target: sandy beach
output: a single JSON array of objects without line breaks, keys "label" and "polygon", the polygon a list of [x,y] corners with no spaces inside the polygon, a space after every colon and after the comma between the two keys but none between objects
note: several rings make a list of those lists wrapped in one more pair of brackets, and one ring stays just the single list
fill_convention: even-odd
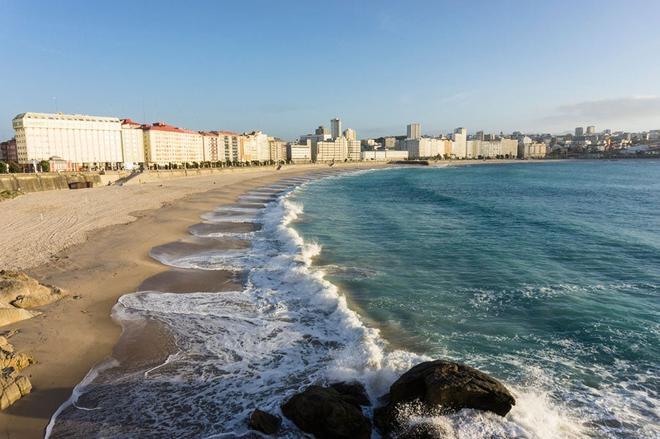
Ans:
[{"label": "sandy beach", "polygon": [[[200,222],[199,215],[220,205],[235,203],[240,195],[250,189],[273,183],[283,178],[329,171],[327,165],[285,166],[280,172],[271,167],[239,170],[203,177],[190,177],[123,187],[113,186],[74,191],[54,191],[28,194],[0,204],[0,268],[22,270],[40,281],[53,284],[68,290],[74,295],[41,309],[43,315],[3,328],[19,330],[11,339],[17,350],[33,355],[37,362],[24,371],[32,382],[33,392],[0,414],[0,437],[13,438],[43,437],[44,430],[52,414],[71,394],[73,387],[81,381],[92,367],[112,355],[117,358],[130,358],[134,361],[153,361],[167,353],[167,335],[158,327],[145,327],[138,339],[129,344],[141,348],[127,352],[116,347],[122,330],[111,318],[111,310],[121,295],[141,289],[158,289],[159,285],[167,285],[172,292],[203,291],[204,285],[214,285],[215,290],[234,288],[241,283],[233,274],[221,271],[192,276],[184,270],[170,270],[149,256],[151,248],[169,245],[189,235],[188,228]],[[334,169],[377,167],[383,165],[366,163],[355,165],[337,165]],[[160,343],[148,343],[154,337],[166,340]],[[176,245],[196,245],[193,239]]]}]

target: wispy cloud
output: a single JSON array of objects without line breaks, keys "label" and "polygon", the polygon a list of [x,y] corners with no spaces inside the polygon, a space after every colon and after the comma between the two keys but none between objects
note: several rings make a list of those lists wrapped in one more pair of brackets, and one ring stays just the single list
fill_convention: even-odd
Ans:
[{"label": "wispy cloud", "polygon": [[660,116],[660,97],[656,96],[632,96],[617,98],[587,101],[566,105],[562,105],[557,108],[555,113],[543,118],[544,122],[556,124],[565,123],[590,123],[605,122],[628,121],[636,119]]},{"label": "wispy cloud", "polygon": [[466,102],[473,96],[477,93],[475,89],[470,91],[463,91],[447,96],[441,97],[437,102],[447,104],[452,103],[456,104],[461,103],[461,104]]}]

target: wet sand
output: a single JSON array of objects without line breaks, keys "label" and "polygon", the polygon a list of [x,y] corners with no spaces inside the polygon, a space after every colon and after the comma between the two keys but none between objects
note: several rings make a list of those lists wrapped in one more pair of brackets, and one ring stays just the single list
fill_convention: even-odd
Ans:
[{"label": "wet sand", "polygon": [[[198,178],[194,193],[182,192],[182,196],[158,209],[129,213],[135,220],[126,224],[117,224],[93,230],[82,244],[72,245],[57,253],[49,262],[27,270],[29,274],[44,282],[57,285],[70,291],[79,298],[68,298],[44,308],[43,315],[11,326],[21,331],[11,339],[18,350],[31,353],[38,362],[24,371],[33,383],[33,392],[0,414],[0,437],[15,438],[43,437],[44,430],[52,414],[71,394],[73,387],[81,381],[92,367],[112,355],[124,360],[129,368],[131,362],[143,364],[160,364],[172,348],[172,341],[160,324],[152,323],[137,331],[131,331],[133,339],[117,344],[122,329],[111,317],[111,310],[121,295],[140,290],[152,290],[177,292],[233,290],[241,286],[240,274],[224,271],[194,272],[190,270],[172,270],[153,259],[149,253],[156,247],[172,251],[192,250],[204,245],[188,235],[188,229],[200,223],[200,215],[222,205],[234,205],[239,202],[252,203],[259,197],[269,197],[266,193],[240,198],[251,189],[270,185],[282,179],[301,180],[301,176],[329,172],[328,166],[289,166],[276,173],[272,169]],[[218,231],[251,231],[256,226],[249,223],[211,224]],[[242,247],[241,240],[219,240],[213,245]],[[105,204],[106,214],[112,214],[112,204]],[[384,165],[364,164],[361,168],[370,168]],[[95,189],[90,189],[86,194],[93,199]],[[332,171],[346,169],[337,165]],[[62,194],[53,193],[53,197],[61,198]],[[114,202],[122,203],[121,197]]]}]

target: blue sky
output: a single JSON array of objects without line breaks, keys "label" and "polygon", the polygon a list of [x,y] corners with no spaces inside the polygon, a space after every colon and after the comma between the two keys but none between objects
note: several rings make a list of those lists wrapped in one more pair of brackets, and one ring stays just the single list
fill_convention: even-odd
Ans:
[{"label": "blue sky", "polygon": [[508,1],[250,1],[125,2],[0,0],[0,138],[10,138],[12,116],[25,111],[80,113],[129,117],[142,122],[164,121],[191,129],[261,130],[291,140],[338,116],[361,137],[404,133],[406,122],[421,121],[423,133],[434,134],[465,125],[469,131],[568,131],[579,125],[595,124],[599,128],[638,130],[660,128],[660,0],[596,1]]}]

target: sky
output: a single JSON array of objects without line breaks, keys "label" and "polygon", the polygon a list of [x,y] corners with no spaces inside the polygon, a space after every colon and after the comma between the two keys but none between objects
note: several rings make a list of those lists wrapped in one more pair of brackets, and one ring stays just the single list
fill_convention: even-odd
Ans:
[{"label": "sky", "polygon": [[259,130],[291,141],[338,116],[362,138],[404,134],[407,122],[421,122],[423,134],[447,133],[462,125],[470,132],[568,132],[581,125],[631,131],[660,129],[660,0],[578,0],[390,1],[364,0],[312,1],[265,0],[160,2],[0,0],[0,140],[12,137],[11,118],[26,111],[77,113],[128,118],[141,122],[162,121],[189,129],[246,131]]}]

